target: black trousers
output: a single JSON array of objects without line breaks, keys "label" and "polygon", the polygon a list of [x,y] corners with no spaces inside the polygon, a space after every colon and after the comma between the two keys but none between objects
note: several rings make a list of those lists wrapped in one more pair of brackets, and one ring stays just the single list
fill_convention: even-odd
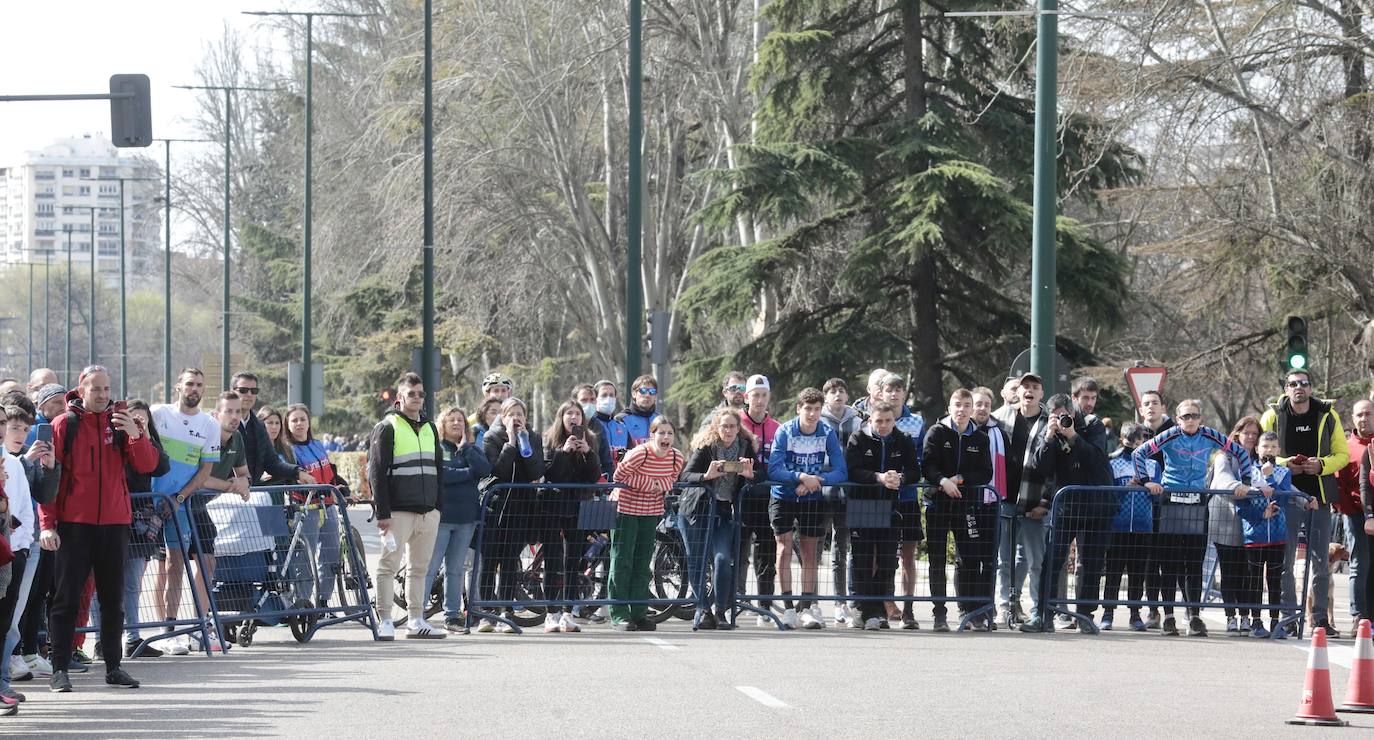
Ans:
[{"label": "black trousers", "polygon": [[[1244,554],[1248,556],[1247,563],[1249,570],[1247,582],[1248,590],[1245,600],[1257,604],[1262,603],[1261,582],[1267,590],[1271,607],[1276,607],[1282,603],[1281,584],[1281,576],[1283,571],[1285,546],[1281,544],[1261,547],[1244,548]],[[1270,620],[1277,620],[1279,616],[1279,608],[1270,608]],[[1261,610],[1254,608],[1251,612],[1255,620],[1261,619]]]},{"label": "black trousers", "polygon": [[47,620],[55,583],[54,576],[55,553],[40,549],[36,541],[30,548],[29,557],[39,557],[39,562],[30,591],[29,599],[21,616],[19,654],[26,655],[40,654],[39,634]]},{"label": "black trousers", "polygon": [[[1141,600],[1144,592],[1146,568],[1149,558],[1149,550],[1152,533],[1113,532],[1107,553],[1105,580],[1104,601],[1113,601],[1120,598],[1120,586],[1123,575],[1129,578],[1127,588],[1127,600],[1134,601]],[[1132,606],[1128,608],[1132,614],[1138,613],[1140,607]],[[1111,611],[1114,607],[1106,604],[1105,611]]]},{"label": "black trousers", "polygon": [[124,564],[130,533],[130,525],[98,525],[63,522],[56,527],[61,542],[55,558],[55,593],[50,618],[51,658],[54,670],[68,670],[70,664],[78,609],[86,580],[93,573],[101,613],[100,636],[107,672],[118,668],[122,659]]},{"label": "black trousers", "polygon": [[[1159,534],[1160,546],[1155,553],[1162,559],[1161,566],[1164,578],[1161,596],[1163,601],[1173,601],[1176,590],[1182,593],[1184,602],[1201,603],[1202,564],[1204,560],[1207,543],[1205,534]],[[1200,612],[1196,606],[1185,609],[1190,616],[1197,616]],[[1167,604],[1162,608],[1166,615],[1173,615],[1173,607]]]},{"label": "black trousers", "polygon": [[[37,543],[33,543],[32,549],[14,550],[11,566],[12,577],[6,590],[0,598],[0,641],[3,641],[17,607],[18,597],[22,584],[24,570],[30,555],[37,556]],[[10,656],[0,656],[0,658],[6,659]]]},{"label": "black trousers", "polygon": [[894,580],[896,571],[898,542],[893,529],[853,529],[850,534],[850,543],[853,572],[851,583],[852,593],[857,597],[861,620],[866,621],[871,618],[886,618],[884,603],[894,592]]},{"label": "black trousers", "polygon": [[[996,525],[996,508],[965,499],[957,500],[941,495],[924,501],[931,597],[944,597],[947,592],[947,538],[952,535],[955,542],[956,567],[955,582],[958,597],[992,598],[995,578],[997,548],[994,541]],[[960,613],[971,612],[984,604],[976,601],[961,600],[958,605]],[[944,601],[934,601],[933,612],[936,617],[946,617],[947,611]]]},{"label": "black trousers", "polygon": [[[1236,616],[1237,610],[1232,604],[1249,603],[1261,603],[1258,592],[1259,584],[1255,579],[1257,575],[1245,548],[1240,546],[1232,546],[1216,544],[1220,574],[1220,587],[1223,598],[1224,612],[1227,617]],[[1260,610],[1242,607],[1238,610],[1241,617],[1260,617]]]}]

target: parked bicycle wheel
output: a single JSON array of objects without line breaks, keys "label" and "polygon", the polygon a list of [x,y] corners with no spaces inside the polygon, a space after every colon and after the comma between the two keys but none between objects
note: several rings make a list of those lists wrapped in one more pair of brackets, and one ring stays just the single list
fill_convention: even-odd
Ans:
[{"label": "parked bicycle wheel", "polygon": [[[690,591],[687,569],[685,548],[679,539],[666,538],[661,536],[656,543],[652,561],[652,583],[655,596],[661,599],[687,599]],[[690,606],[649,606],[649,618],[655,622],[662,622],[673,616],[683,620],[691,620],[694,616],[694,609]]]},{"label": "parked bicycle wheel", "polygon": [[[542,548],[538,544],[521,549],[521,568],[516,588],[516,600],[523,602],[541,600],[545,598],[542,583]],[[514,611],[514,620],[520,627],[533,627],[543,623],[547,610],[545,606],[527,606]]]}]

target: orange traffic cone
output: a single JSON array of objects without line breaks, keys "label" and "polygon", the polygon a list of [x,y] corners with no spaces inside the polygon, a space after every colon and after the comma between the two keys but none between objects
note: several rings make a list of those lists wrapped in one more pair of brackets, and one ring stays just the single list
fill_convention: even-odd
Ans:
[{"label": "orange traffic cone", "polygon": [[1318,627],[1313,632],[1302,697],[1296,715],[1285,723],[1296,725],[1347,726],[1348,722],[1338,719],[1335,713],[1330,681],[1326,634],[1325,629]]},{"label": "orange traffic cone", "polygon": [[1351,668],[1351,677],[1345,701],[1338,711],[1356,713],[1374,713],[1374,643],[1371,639],[1371,622],[1367,618],[1360,622],[1357,632],[1355,655]]}]

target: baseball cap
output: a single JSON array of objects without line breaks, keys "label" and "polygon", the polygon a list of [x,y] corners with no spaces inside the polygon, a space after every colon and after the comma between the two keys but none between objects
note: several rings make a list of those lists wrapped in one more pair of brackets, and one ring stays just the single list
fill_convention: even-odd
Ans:
[{"label": "baseball cap", "polygon": [[1018,386],[1028,380],[1039,384],[1043,386],[1044,384],[1042,378],[1037,374],[1030,372],[1025,372],[1017,376]]},{"label": "baseball cap", "polygon": [[509,388],[513,387],[513,381],[500,373],[491,373],[482,380],[482,389],[485,390],[494,386],[501,385]]},{"label": "baseball cap", "polygon": [[768,390],[772,391],[768,378],[760,374],[756,374],[749,377],[746,382],[746,392],[757,389]]}]

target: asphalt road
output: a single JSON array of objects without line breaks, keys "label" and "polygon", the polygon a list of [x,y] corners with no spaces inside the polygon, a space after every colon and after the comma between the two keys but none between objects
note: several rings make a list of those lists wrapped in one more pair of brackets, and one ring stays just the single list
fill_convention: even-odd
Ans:
[{"label": "asphalt road", "polygon": [[[476,635],[433,641],[372,642],[363,628],[350,624],[326,629],[307,645],[297,645],[285,628],[263,629],[250,648],[235,648],[225,657],[186,656],[128,661],[127,668],[145,684],[135,691],[105,688],[99,669],[74,677],[74,693],[50,694],[43,679],[14,685],[29,696],[17,717],[0,718],[0,737],[75,736],[158,738],[292,736],[297,737],[477,737],[557,734],[564,737],[731,736],[1044,737],[1156,737],[1168,733],[1207,737],[1374,736],[1374,715],[1349,715],[1350,729],[1287,727],[1300,698],[1306,661],[1305,645],[1222,636],[1218,609],[1208,639],[1116,632],[1094,637],[1062,632],[1050,635],[901,632],[868,633],[840,628],[786,633],[750,626],[736,631],[692,634],[686,622],[671,620],[650,636],[588,625],[577,635]],[[1344,638],[1331,651],[1333,688],[1337,704],[1344,695],[1353,642]]]}]

